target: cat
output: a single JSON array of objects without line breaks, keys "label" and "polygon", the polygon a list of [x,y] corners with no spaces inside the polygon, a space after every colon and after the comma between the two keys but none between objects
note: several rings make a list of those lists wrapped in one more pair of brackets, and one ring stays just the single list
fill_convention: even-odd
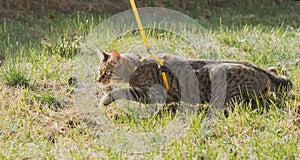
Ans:
[{"label": "cat", "polygon": [[[101,98],[101,105],[106,106],[119,99],[123,99],[145,103],[169,103],[181,101],[194,104],[199,104],[212,103],[224,105],[233,100],[239,100],[264,99],[269,92],[273,92],[279,95],[285,92],[289,92],[292,88],[292,83],[288,77],[278,75],[275,69],[262,69],[246,62],[218,61],[184,60],[180,57],[177,57],[167,54],[158,55],[157,57],[164,61],[163,65],[159,64],[157,61],[150,57],[141,58],[140,56],[127,54],[121,54],[115,50],[111,53],[107,53],[101,50],[102,57],[100,64],[98,80],[101,84],[107,85],[117,83],[128,83],[131,87],[113,90]],[[166,73],[167,85],[163,80],[162,73]]]}]

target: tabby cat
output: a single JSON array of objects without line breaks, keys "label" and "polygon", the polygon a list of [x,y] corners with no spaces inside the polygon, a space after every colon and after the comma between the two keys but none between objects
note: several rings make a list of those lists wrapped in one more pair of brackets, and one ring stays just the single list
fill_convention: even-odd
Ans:
[{"label": "tabby cat", "polygon": [[[229,62],[225,61],[219,62],[211,61],[189,60],[183,60],[177,57],[165,54],[157,56],[165,62],[162,65],[152,58],[148,57],[142,59],[137,55],[119,54],[115,49],[112,53],[108,53],[101,51],[102,57],[100,64],[100,72],[98,80],[101,84],[125,83],[129,83],[130,87],[114,90],[105,95],[101,100],[101,104],[106,106],[119,99],[124,99],[146,103],[169,103],[182,101],[195,104],[212,103],[219,103],[223,105],[234,99],[250,100],[254,98],[263,98],[269,92],[273,92],[277,94],[291,90],[292,86],[291,82],[287,77],[278,75],[274,69],[262,69],[246,62]],[[167,85],[162,79],[162,72],[166,74],[167,80]],[[165,88],[168,85],[170,89]]]}]

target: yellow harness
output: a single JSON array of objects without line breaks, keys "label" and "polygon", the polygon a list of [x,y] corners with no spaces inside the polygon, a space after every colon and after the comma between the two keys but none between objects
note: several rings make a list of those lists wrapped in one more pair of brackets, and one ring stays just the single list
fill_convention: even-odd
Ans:
[{"label": "yellow harness", "polygon": [[[134,0],[130,0],[131,6],[137,22],[142,37],[147,50],[151,55],[150,56],[150,58],[154,60],[159,63],[159,64],[162,68],[164,65],[164,59],[160,59],[156,57],[152,54],[151,54],[150,49],[148,43],[145,32],[142,25],[139,15],[137,11],[136,6]],[[163,80],[166,90],[169,90],[169,86],[166,74],[164,71],[161,71],[162,80]]]},{"label": "yellow harness", "polygon": [[[169,90],[169,86],[166,74],[164,70],[164,63],[163,65],[164,59],[160,59],[156,57],[151,54],[150,57],[151,59],[155,60],[158,64],[158,68],[161,72],[162,79],[165,86],[166,90]],[[139,59],[135,66],[133,70],[134,71],[143,64],[140,64],[144,62],[144,59]]]}]

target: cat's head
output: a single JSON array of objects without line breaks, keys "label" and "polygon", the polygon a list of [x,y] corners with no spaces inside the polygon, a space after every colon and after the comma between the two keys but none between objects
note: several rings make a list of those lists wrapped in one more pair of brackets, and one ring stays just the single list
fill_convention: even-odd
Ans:
[{"label": "cat's head", "polygon": [[100,62],[99,71],[99,75],[97,79],[99,83],[104,84],[110,84],[112,79],[115,67],[120,59],[121,57],[121,55],[115,50],[113,50],[112,53],[108,53],[103,51],[100,51],[101,57],[102,57]]},{"label": "cat's head", "polygon": [[102,84],[106,85],[112,83],[125,83],[129,82],[135,63],[138,58],[138,56],[133,56],[129,54],[123,54],[121,55],[118,51],[114,50],[113,49],[112,53],[109,53],[102,51],[99,52],[101,57],[102,57],[100,62],[99,75],[97,80]]}]

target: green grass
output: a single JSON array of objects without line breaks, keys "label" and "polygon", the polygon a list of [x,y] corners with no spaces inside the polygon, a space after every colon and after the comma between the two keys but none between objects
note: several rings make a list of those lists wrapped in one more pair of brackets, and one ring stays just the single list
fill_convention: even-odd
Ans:
[{"label": "green grass", "polygon": [[[6,59],[0,66],[0,159],[7,159],[37,158],[52,159],[194,159],[298,159],[300,152],[299,148],[300,130],[299,116],[300,98],[300,52],[299,48],[300,44],[300,4],[293,1],[275,5],[272,0],[260,2],[251,0],[222,8],[215,6],[210,10],[204,6],[187,6],[189,15],[198,20],[212,38],[218,41],[211,52],[217,51],[212,58],[245,61],[252,63],[263,68],[273,66],[278,67],[279,73],[290,77],[294,86],[295,99],[285,99],[283,107],[275,104],[269,104],[270,111],[263,113],[258,113],[242,105],[237,105],[235,110],[226,118],[221,118],[217,120],[214,127],[204,139],[202,134],[201,125],[205,116],[204,112],[188,114],[180,113],[176,115],[165,112],[152,116],[144,115],[146,108],[130,102],[122,101],[117,104],[104,108],[95,107],[102,95],[101,86],[95,82],[97,75],[98,57],[94,54],[78,53],[86,37],[96,26],[106,19],[97,13],[83,13],[79,12],[67,14],[42,9],[25,16],[21,19],[15,20],[0,19],[0,59]],[[164,51],[171,53],[177,53],[194,58],[208,58],[200,50],[196,50],[184,39],[168,32],[152,31],[146,31],[153,51],[159,52]],[[127,34],[113,41],[107,50],[117,49],[121,52],[144,52],[144,46],[138,32]],[[68,84],[72,77],[77,79],[74,84]]]},{"label": "green grass", "polygon": [[30,76],[25,72],[27,71],[22,71],[22,70],[20,66],[16,66],[13,64],[7,64],[3,70],[1,74],[2,78],[3,79],[4,79],[6,85],[11,86],[23,86],[28,87],[30,82]]}]

